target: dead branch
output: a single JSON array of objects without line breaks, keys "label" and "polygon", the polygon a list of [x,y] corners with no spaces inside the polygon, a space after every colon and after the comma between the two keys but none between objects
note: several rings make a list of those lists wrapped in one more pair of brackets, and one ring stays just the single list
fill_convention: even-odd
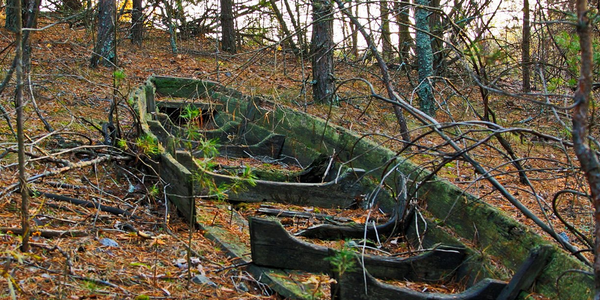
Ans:
[{"label": "dead branch", "polygon": [[89,208],[93,208],[113,214],[118,215],[122,215],[134,218],[138,218],[130,212],[118,208],[100,204],[96,202],[94,202],[73,198],[66,196],[49,193],[39,193],[37,194],[47,198],[59,201],[63,201],[78,205]]},{"label": "dead branch", "polygon": [[[88,232],[80,230],[64,230],[42,229],[35,229],[31,231],[32,236],[39,232],[40,236],[47,238],[71,237],[82,237],[90,235]],[[22,228],[6,227],[0,227],[0,233],[12,233],[18,235],[24,234]]]},{"label": "dead branch", "polygon": [[[75,169],[83,168],[108,161],[112,160],[115,161],[125,161],[133,159],[128,156],[103,155],[88,161],[83,161],[76,163],[57,169],[49,171],[36,175],[30,177],[25,180],[26,184],[37,180],[43,178],[56,175]],[[18,187],[20,183],[15,183],[10,185],[1,192],[0,193],[0,198],[6,195],[15,191]]]}]

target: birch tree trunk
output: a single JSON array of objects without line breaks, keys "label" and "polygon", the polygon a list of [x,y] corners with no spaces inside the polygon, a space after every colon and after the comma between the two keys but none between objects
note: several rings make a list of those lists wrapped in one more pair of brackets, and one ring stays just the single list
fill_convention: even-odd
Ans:
[{"label": "birch tree trunk", "polygon": [[113,66],[116,62],[115,28],[115,22],[114,18],[116,9],[116,4],[115,0],[99,0],[98,7],[98,32],[97,39],[92,56],[90,66],[95,69],[100,64],[107,66]]}]

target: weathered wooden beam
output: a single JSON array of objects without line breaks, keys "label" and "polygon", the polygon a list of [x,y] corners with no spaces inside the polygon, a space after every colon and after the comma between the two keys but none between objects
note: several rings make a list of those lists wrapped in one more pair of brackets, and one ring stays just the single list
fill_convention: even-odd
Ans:
[{"label": "weathered wooden beam", "polygon": [[[330,273],[330,268],[325,259],[332,256],[332,249],[322,246],[316,245],[301,241],[293,237],[276,221],[252,217],[249,221],[251,242],[252,258],[254,263],[261,266],[277,268],[301,270],[316,273]],[[448,280],[463,261],[465,256],[464,249],[449,247],[441,247],[433,251],[409,258],[401,259],[391,257],[365,256],[364,261],[366,267],[376,278],[395,279],[432,282]]]},{"label": "weathered wooden beam", "polygon": [[360,259],[356,255],[355,263],[353,268],[346,269],[343,273],[335,272],[333,276],[336,281],[331,287],[332,295],[332,300],[395,300],[399,299],[406,300],[495,300],[505,286],[506,282],[490,279],[484,279],[462,293],[454,294],[427,293],[419,292],[382,283],[378,281],[367,271],[363,270],[360,266]]},{"label": "weathered wooden beam", "polygon": [[[228,200],[232,201],[247,202],[261,202],[266,201],[307,206],[312,206],[328,208],[343,208],[348,207],[353,204],[355,200],[364,190],[360,183],[360,180],[366,171],[359,169],[348,169],[336,180],[324,183],[305,183],[279,182],[263,180],[255,180],[255,186],[247,189],[228,194]],[[201,172],[201,170],[197,165],[190,154],[182,151],[177,151],[177,160],[192,173]],[[207,174],[211,176],[217,185],[222,184],[229,184],[239,179],[232,176],[204,171]]]},{"label": "weathered wooden beam", "polygon": [[550,254],[551,247],[549,245],[545,245],[531,251],[530,255],[522,264],[520,268],[516,273],[497,299],[498,300],[511,300],[516,299],[522,291],[528,291],[531,287],[541,271],[546,267]]}]

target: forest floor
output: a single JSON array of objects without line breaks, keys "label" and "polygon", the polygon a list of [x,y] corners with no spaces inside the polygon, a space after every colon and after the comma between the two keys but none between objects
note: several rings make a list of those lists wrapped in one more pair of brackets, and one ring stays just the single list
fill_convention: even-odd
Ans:
[{"label": "forest floor", "polygon": [[[62,170],[30,183],[35,192],[61,195],[120,208],[134,213],[140,218],[132,219],[42,196],[32,197],[30,211],[33,225],[32,248],[27,254],[19,251],[20,237],[14,229],[20,226],[17,159],[15,140],[5,120],[0,118],[0,228],[0,252],[3,258],[0,268],[3,278],[0,298],[9,298],[13,292],[23,299],[207,299],[275,299],[279,297],[228,258],[220,246],[207,239],[201,231],[193,231],[177,216],[167,215],[163,202],[163,186],[135,154],[118,156],[111,162],[95,161],[99,153],[108,153],[112,148],[103,145],[104,137],[99,129],[108,121],[111,99],[126,100],[129,92],[153,74],[211,79],[248,94],[267,95],[282,104],[306,111],[362,134],[397,136],[398,128],[391,106],[370,99],[368,91],[350,85],[340,88],[340,95],[348,99],[333,107],[312,104],[307,89],[310,69],[292,56],[275,48],[246,47],[241,55],[215,54],[213,39],[190,39],[180,41],[178,55],[171,52],[167,35],[160,31],[149,32],[141,48],[124,39],[118,46],[119,66],[125,77],[114,84],[112,67],[89,68],[93,37],[92,32],[81,27],[60,24],[32,34],[32,71],[26,87],[25,128],[28,160],[27,176],[35,176],[50,171]],[[497,178],[513,190],[520,200],[541,216],[554,194],[561,189],[585,187],[584,179],[575,175],[561,176],[554,171],[542,172],[550,165],[565,165],[572,154],[549,142],[524,140],[522,136],[509,134],[518,156],[544,158],[530,161],[529,168],[542,170],[536,174],[533,193],[522,186],[510,165],[496,159],[492,145],[475,151],[475,157],[497,167]],[[507,202],[490,185],[482,183],[464,161],[448,162],[439,174],[502,209],[519,221],[535,229],[533,223]],[[536,114],[538,109],[530,102],[498,97],[492,105],[503,124],[513,124]],[[376,83],[378,71],[374,66],[359,62],[341,64],[337,72],[339,79],[361,77]],[[590,234],[593,227],[588,204],[575,196],[566,209],[584,232]],[[13,35],[1,28],[0,39],[2,74],[6,74],[13,57]],[[128,149],[135,150],[136,132],[133,115],[121,110],[119,116]],[[439,121],[463,120],[472,117],[464,105],[449,97],[449,114],[439,113]],[[0,95],[0,104],[9,111],[13,127],[15,123],[12,85]],[[561,131],[546,116],[527,124],[543,132]],[[461,99],[468,98],[476,108],[480,98],[476,85],[461,89]],[[408,79],[399,72],[392,74],[403,95],[413,95]],[[429,154],[418,155],[413,153],[410,157],[423,166],[429,166],[436,160]],[[354,211],[341,214],[360,222],[365,212]],[[427,136],[418,142],[423,145],[439,143],[439,138]],[[227,225],[227,211],[215,214],[215,221]],[[53,129],[45,128],[34,108],[34,103]],[[195,276],[210,283],[199,284],[188,280],[188,269]],[[187,245],[193,249],[191,270],[187,268]],[[50,229],[66,231],[63,237],[50,237]],[[403,144],[388,142],[386,146],[399,150]],[[203,201],[201,205],[213,210],[216,204]],[[572,168],[564,167],[564,174],[575,174]],[[552,218],[556,228],[565,227]],[[40,25],[48,25],[51,21],[45,18]],[[409,119],[411,129],[419,125]],[[131,227],[144,234],[131,233]],[[376,92],[386,94],[380,86]]]}]

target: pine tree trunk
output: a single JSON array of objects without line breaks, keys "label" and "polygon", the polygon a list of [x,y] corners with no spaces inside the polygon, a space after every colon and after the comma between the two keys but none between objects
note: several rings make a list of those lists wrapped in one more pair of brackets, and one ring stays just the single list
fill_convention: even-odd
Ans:
[{"label": "pine tree trunk", "polygon": [[311,44],[312,72],[313,72],[313,98],[316,103],[330,103],[334,90],[333,63],[333,14],[332,16],[333,9],[331,2],[327,0],[313,0],[313,30]]},{"label": "pine tree trunk", "polygon": [[133,0],[132,11],[132,15],[131,38],[131,42],[136,45],[141,46],[143,37],[144,19],[143,11],[142,0]]},{"label": "pine tree trunk", "polygon": [[222,40],[221,44],[222,50],[233,54],[236,53],[236,38],[234,22],[233,7],[233,0],[220,0],[221,8],[221,18],[222,36]]}]

